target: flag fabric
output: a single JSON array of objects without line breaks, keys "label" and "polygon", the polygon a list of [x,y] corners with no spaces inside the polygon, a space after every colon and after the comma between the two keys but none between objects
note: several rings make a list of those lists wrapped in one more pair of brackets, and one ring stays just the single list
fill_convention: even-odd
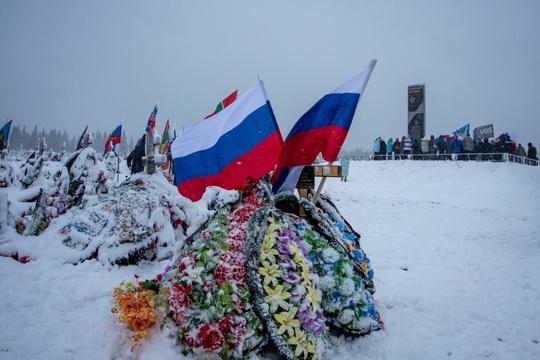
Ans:
[{"label": "flag fabric", "polygon": [[164,154],[169,146],[170,142],[169,131],[169,119],[167,119],[165,126],[163,131],[162,138],[160,146],[159,151],[160,154]]},{"label": "flag fabric", "polygon": [[494,137],[494,133],[493,124],[489,124],[489,125],[480,126],[474,129],[473,132],[473,138],[477,140],[480,139],[492,138]]},{"label": "flag fabric", "polygon": [[353,76],[349,78],[323,97],[304,114],[293,127],[285,141],[279,162],[273,174],[271,181],[274,193],[287,190],[293,190],[301,172],[292,168],[312,164],[320,152],[325,160],[332,162],[336,160],[349,129],[358,103],[363,94],[377,61],[373,59],[369,65]]},{"label": "flag fabric", "polygon": [[194,201],[200,200],[207,186],[218,186],[227,190],[242,189],[247,185],[248,180],[257,180],[271,171],[277,162],[283,143],[270,103],[267,99],[263,83],[259,80],[232,104],[210,118],[201,120],[186,128],[173,142],[171,146],[171,151],[176,184],[180,194]]},{"label": "flag fabric", "polygon": [[214,115],[222,110],[231,104],[236,100],[237,96],[238,90],[235,90],[218,104],[214,112],[206,116],[204,119],[206,119]]},{"label": "flag fabric", "polygon": [[146,130],[147,133],[151,133],[154,129],[155,128],[155,124],[158,108],[156,104],[155,106],[149,117],[147,125]]},{"label": "flag fabric", "polygon": [[121,139],[122,125],[118,125],[112,133],[107,139],[105,143],[105,151],[106,153],[109,149],[109,145],[112,141],[113,146],[113,150],[116,155],[115,146],[115,145],[120,143]]},{"label": "flag fabric", "polygon": [[11,125],[13,120],[10,120],[10,121],[4,124],[0,131],[0,140],[1,142],[5,142],[7,145],[9,138]]},{"label": "flag fabric", "polygon": [[[161,154],[165,154],[169,148],[171,143],[169,133],[169,119],[167,119],[164,130],[163,131],[162,138],[159,150],[160,155]],[[169,157],[167,157],[167,159],[162,165],[162,170],[166,170],[169,166]]]},{"label": "flag fabric", "polygon": [[84,145],[84,140],[87,133],[88,127],[88,125],[87,125],[84,130],[79,139],[79,140],[77,144],[76,150],[82,149]]},{"label": "flag fabric", "polygon": [[461,139],[463,139],[467,133],[469,133],[470,128],[470,124],[466,124],[453,133],[454,135]]}]

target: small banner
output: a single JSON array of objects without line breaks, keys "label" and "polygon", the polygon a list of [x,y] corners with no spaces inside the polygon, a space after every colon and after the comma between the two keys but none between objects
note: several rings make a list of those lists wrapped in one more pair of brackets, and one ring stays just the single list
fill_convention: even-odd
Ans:
[{"label": "small banner", "polygon": [[475,140],[484,139],[494,138],[494,133],[493,124],[489,124],[489,125],[480,126],[474,129],[473,132],[473,137]]}]

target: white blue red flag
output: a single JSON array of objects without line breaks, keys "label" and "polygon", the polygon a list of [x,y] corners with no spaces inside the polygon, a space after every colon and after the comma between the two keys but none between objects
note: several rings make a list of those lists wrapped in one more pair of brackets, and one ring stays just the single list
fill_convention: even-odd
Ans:
[{"label": "white blue red flag", "polygon": [[257,180],[271,171],[277,163],[283,143],[270,103],[267,99],[261,80],[250,88],[234,102],[208,119],[199,121],[188,127],[176,137],[171,146],[171,152],[176,183],[179,193],[192,201],[196,201],[200,199],[208,186],[216,186],[229,190],[245,188],[249,180]]},{"label": "white blue red flag", "polygon": [[336,160],[351,125],[358,102],[363,94],[372,72],[376,64],[376,60],[372,60],[370,64],[358,73],[346,80],[322,98],[305,113],[297,122],[291,130],[285,141],[278,165],[272,176],[273,193],[286,190],[293,190],[300,173],[295,167],[312,164],[320,152],[325,160],[332,162]]},{"label": "white blue red flag", "polygon": [[111,142],[113,146],[113,150],[116,154],[115,148],[115,145],[120,143],[121,139],[122,125],[120,125],[116,127],[116,128],[108,138],[106,142],[105,143],[105,151],[109,151],[109,145]]},{"label": "white blue red flag", "polygon": [[149,133],[153,132],[153,131],[155,127],[155,123],[158,110],[158,108],[156,104],[155,106],[149,117],[148,124],[147,122],[146,132]]}]

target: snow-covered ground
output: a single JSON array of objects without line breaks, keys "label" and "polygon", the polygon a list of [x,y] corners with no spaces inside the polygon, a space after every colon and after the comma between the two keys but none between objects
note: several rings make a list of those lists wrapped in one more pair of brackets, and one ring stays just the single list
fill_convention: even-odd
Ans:
[{"label": "snow-covered ground", "polygon": [[[328,358],[353,359],[540,359],[540,196],[540,168],[508,163],[403,161],[352,161],[347,183],[329,177],[323,190],[334,202],[341,213],[362,237],[362,245],[375,272],[376,306],[385,324],[385,329],[354,340],[336,338]],[[42,235],[40,241],[51,243],[51,248],[40,246],[38,251],[48,251],[47,255],[25,264],[0,256],[0,359],[183,359],[170,337],[154,328],[134,353],[130,352],[123,327],[111,311],[113,304],[112,290],[123,280],[134,280],[133,274],[149,279],[162,272],[171,261],[164,261],[124,267],[105,265],[93,259],[78,265],[65,264],[64,259],[52,256],[58,243]],[[9,241],[12,231],[4,229],[0,237],[0,245]],[[11,187],[0,191],[0,195],[17,189]]]}]

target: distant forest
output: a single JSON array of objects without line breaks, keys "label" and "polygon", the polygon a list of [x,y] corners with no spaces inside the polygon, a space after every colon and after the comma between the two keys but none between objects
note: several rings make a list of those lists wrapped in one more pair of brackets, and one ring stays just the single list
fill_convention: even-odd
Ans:
[{"label": "distant forest", "polygon": [[[70,153],[75,151],[80,137],[83,133],[76,135],[69,135],[65,130],[61,131],[53,129],[48,132],[38,129],[37,124],[29,134],[25,126],[21,128],[17,125],[12,125],[9,137],[9,146],[11,150],[33,150],[37,149],[40,139],[44,138],[47,146],[47,151],[51,151],[57,153],[61,153],[63,149],[67,152]],[[91,146],[100,154],[104,153],[106,140],[111,133],[107,131],[91,131],[90,134],[93,139]],[[123,131],[121,143],[116,146],[116,153],[125,158],[133,150],[135,143],[133,138],[128,139]],[[349,150],[342,149],[341,154],[355,160],[367,159],[370,153],[360,148]]]},{"label": "distant forest", "polygon": [[[32,150],[37,149],[40,139],[44,138],[47,146],[47,151],[52,151],[59,154],[63,149],[67,152],[75,152],[77,144],[82,133],[77,135],[69,134],[65,131],[61,131],[53,129],[48,132],[38,129],[36,124],[30,134],[24,125],[22,128],[17,125],[13,124],[9,136],[9,147],[13,150]],[[99,153],[103,153],[105,149],[105,142],[111,131],[91,131],[90,134],[93,139],[91,146]],[[123,131],[121,143],[116,146],[117,153],[122,156],[126,156],[134,147],[134,139],[127,140],[125,133]]]}]

